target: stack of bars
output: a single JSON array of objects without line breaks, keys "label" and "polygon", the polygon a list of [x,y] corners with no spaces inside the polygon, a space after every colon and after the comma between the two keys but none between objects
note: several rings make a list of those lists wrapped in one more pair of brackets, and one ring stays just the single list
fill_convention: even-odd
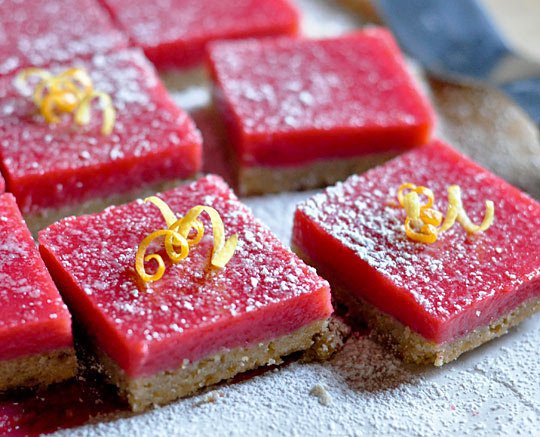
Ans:
[{"label": "stack of bars", "polygon": [[[73,377],[78,370],[71,329],[71,316],[81,326],[79,342],[96,358],[101,371],[136,412],[162,405],[254,368],[280,364],[286,356],[300,352],[307,358],[327,359],[342,346],[349,330],[333,316],[332,298],[348,306],[350,317],[367,323],[379,338],[412,363],[441,365],[503,333],[540,309],[540,204],[433,136],[435,118],[430,103],[410,72],[390,32],[374,27],[337,37],[317,40],[299,37],[299,12],[286,0],[169,0],[139,4],[124,0],[81,0],[74,6],[62,0],[5,0],[0,3],[0,140],[0,300],[5,314],[0,322],[0,391],[49,385]],[[333,186],[296,207],[291,251],[244,205],[219,175],[200,176],[204,147],[218,150],[231,164],[232,184],[241,196]],[[213,85],[213,112],[203,136],[190,116],[174,103],[156,73],[205,64]]]},{"label": "stack of bars", "polygon": [[[135,411],[163,404],[250,369],[280,363],[282,358],[295,352],[309,350],[309,356],[327,357],[341,342],[330,330],[330,286],[290,251],[239,202],[221,178],[210,176],[161,195],[175,211],[164,217],[156,207],[137,201],[92,215],[73,216],[101,211],[105,207],[144,197],[198,176],[202,165],[202,138],[190,116],[174,104],[149,60],[161,70],[196,65],[204,61],[206,45],[212,40],[297,35],[300,15],[286,0],[203,2],[177,1],[140,7],[129,2],[84,0],[77,10],[62,0],[46,2],[5,0],[0,6],[0,24],[6,35],[0,42],[5,58],[0,66],[0,151],[1,188],[7,190],[0,205],[2,223],[3,281],[0,298],[10,313],[1,321],[2,359],[0,391],[29,387],[43,387],[75,376],[77,366],[71,330],[71,311],[83,329],[79,343],[94,351],[108,379],[115,383]],[[138,249],[153,230],[169,232],[167,219],[177,218],[201,203],[203,216],[194,223],[210,230],[191,252],[188,259],[171,267],[160,280],[148,281],[160,249],[154,244],[146,249],[158,251],[138,267]],[[213,260],[219,250],[216,240],[225,234],[235,234],[230,263],[216,266]],[[171,19],[170,9],[182,11],[183,23]],[[40,230],[40,245],[38,252],[30,235]],[[36,276],[24,274],[29,265]]]}]

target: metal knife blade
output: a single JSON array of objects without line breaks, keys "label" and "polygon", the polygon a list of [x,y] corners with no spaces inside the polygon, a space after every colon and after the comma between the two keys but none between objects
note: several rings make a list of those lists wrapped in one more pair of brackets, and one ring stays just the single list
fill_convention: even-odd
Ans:
[{"label": "metal knife blade", "polygon": [[476,0],[375,0],[374,3],[379,15],[392,30],[405,52],[418,61],[432,74],[444,78],[463,80],[476,80],[486,82],[503,90],[521,106],[537,124],[540,124],[540,64],[513,51],[497,29],[485,11]]}]

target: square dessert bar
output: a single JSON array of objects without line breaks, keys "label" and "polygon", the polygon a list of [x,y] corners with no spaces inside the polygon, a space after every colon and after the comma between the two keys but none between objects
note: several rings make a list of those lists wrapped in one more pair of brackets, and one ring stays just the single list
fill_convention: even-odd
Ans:
[{"label": "square dessert bar", "polygon": [[21,387],[45,386],[73,377],[76,372],[77,364],[73,346],[70,315],[61,298],[59,293],[40,256],[34,241],[11,194],[1,194],[0,199],[0,304],[2,311],[0,322],[0,392]]},{"label": "square dessert bar", "polygon": [[77,57],[90,57],[96,53],[127,47],[128,39],[113,24],[107,13],[96,0],[80,0],[73,2],[62,0],[1,0],[0,5],[0,52],[2,56],[0,60],[0,75],[8,74],[20,68],[34,66],[47,66],[55,62],[65,62]]},{"label": "square dessert bar", "polygon": [[321,40],[290,39],[284,38],[269,40],[213,43],[209,51],[209,61],[215,86],[215,102],[226,124],[241,195],[323,186],[364,170],[399,153],[428,141],[433,125],[433,111],[408,72],[398,48],[390,33],[380,28],[369,29],[337,38]]},{"label": "square dessert bar", "polygon": [[31,98],[18,88],[15,74],[0,78],[0,111],[3,115],[0,121],[0,168],[6,180],[7,190],[14,194],[31,230],[40,229],[61,217],[77,212],[99,210],[108,204],[116,203],[139,196],[141,190],[148,189],[153,192],[165,183],[192,177],[201,168],[201,137],[190,117],[176,106],[159,80],[152,66],[139,50],[126,50],[104,55],[100,54],[90,59],[54,66],[51,70],[56,74],[72,67],[84,69],[89,75],[95,89],[110,94],[117,118],[110,135],[102,134],[103,115],[97,103],[92,109],[90,123],[86,126],[77,126],[70,116],[65,116],[59,124],[49,124],[37,110]]},{"label": "square dessert bar", "polygon": [[[440,365],[455,359],[461,354],[505,333],[512,327],[540,309],[540,205],[534,200],[440,141],[435,141],[360,176],[353,176],[300,205],[295,214],[293,240],[294,249],[331,282],[337,299],[345,302],[383,337],[395,343],[407,361]],[[494,221],[491,227],[480,233],[470,234],[458,223],[440,235],[432,245],[412,240],[405,233],[404,223],[406,214],[397,202],[396,193],[401,184],[409,182],[433,190],[436,208],[443,213],[448,208],[447,188],[455,183],[461,187],[464,209],[474,223],[481,223],[487,199],[494,202]]]},{"label": "square dessert bar", "polygon": [[[143,282],[136,270],[136,253],[142,240],[154,231],[168,227],[155,205],[141,201],[107,209],[98,214],[67,218],[41,231],[39,237],[41,253],[70,308],[86,330],[107,375],[127,398],[133,410],[142,410],[154,405],[166,403],[255,367],[279,363],[283,356],[308,349],[324,335],[332,309],[328,283],[279,242],[269,229],[254,218],[250,210],[240,202],[224,182],[216,176],[208,176],[160,195],[173,212],[181,216],[193,207],[201,204],[215,208],[223,220],[226,239],[237,233],[238,243],[235,253],[224,268],[211,267],[210,261],[213,245],[211,224],[205,214],[199,217],[206,230],[201,242],[190,248],[188,257],[173,265],[163,252],[163,241],[145,253],[162,253],[166,269],[162,278],[153,282]],[[145,265],[149,273],[153,267],[151,261]]]},{"label": "square dessert bar", "polygon": [[206,44],[214,40],[285,35],[295,35],[299,27],[299,14],[288,0],[168,0],[156,2],[133,2],[129,0],[102,0],[118,25],[129,34],[133,43],[142,48],[149,59],[160,69],[179,68],[191,66],[203,62]]}]

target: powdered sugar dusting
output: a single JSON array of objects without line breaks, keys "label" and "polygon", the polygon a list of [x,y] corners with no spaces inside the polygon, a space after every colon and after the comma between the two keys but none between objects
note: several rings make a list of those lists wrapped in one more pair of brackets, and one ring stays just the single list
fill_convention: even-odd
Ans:
[{"label": "powdered sugar dusting", "polygon": [[[237,232],[239,243],[233,256],[224,269],[210,269],[208,262],[212,249],[211,227],[206,215],[200,216],[207,230],[202,241],[190,250],[189,257],[181,263],[170,265],[161,280],[143,285],[135,272],[135,254],[140,242],[153,231],[164,227],[164,220],[155,206],[138,202],[118,207],[112,207],[97,215],[66,219],[40,233],[40,243],[52,252],[98,311],[89,311],[86,324],[98,317],[105,318],[128,346],[125,352],[111,351],[111,342],[97,334],[99,345],[115,358],[119,355],[123,363],[129,361],[129,370],[151,372],[169,365],[176,367],[179,359],[196,360],[223,347],[237,347],[239,337],[248,344],[287,334],[309,323],[329,316],[328,310],[321,309],[327,297],[318,290],[328,289],[328,284],[280,243],[262,223],[254,219],[249,209],[241,204],[220,178],[211,176],[162,195],[172,209],[183,215],[194,205],[203,204],[214,208],[221,214],[228,237]],[[180,344],[173,352],[162,346],[169,339],[176,339]],[[237,332],[242,321],[251,321],[248,332]],[[72,290],[73,300],[77,302],[84,298],[80,292]],[[162,364],[166,357],[160,355],[167,352],[170,364]],[[160,250],[156,244],[148,253],[154,253]]]},{"label": "powdered sugar dusting", "polygon": [[[534,286],[540,279],[540,268],[538,261],[540,234],[540,205],[526,195],[521,194],[498,178],[477,167],[445,146],[435,143],[395,159],[390,163],[359,176],[353,176],[344,183],[340,183],[302,204],[299,209],[326,232],[335,241],[351,250],[368,265],[401,290],[406,290],[430,317],[445,320],[460,316],[472,308],[481,309],[491,296],[498,295],[500,307],[506,291],[519,294],[521,301],[535,296]],[[493,200],[496,210],[495,224],[482,235],[470,236],[458,225],[441,235],[436,243],[431,245],[419,244],[408,239],[405,234],[403,224],[405,214],[403,209],[395,207],[397,188],[406,181],[430,187],[435,194],[436,208],[446,212],[446,188],[454,183],[461,184],[465,208],[475,223],[481,221],[485,200]],[[500,316],[486,303],[488,311],[476,315],[475,324],[484,324]],[[436,337],[439,341],[449,339],[462,332],[443,333]],[[459,329],[472,329],[468,322],[462,321]]]},{"label": "powdered sugar dusting", "polygon": [[[55,65],[50,68],[56,73],[72,67],[84,68],[93,80],[94,88],[110,94],[116,113],[116,121],[111,135],[101,135],[102,115],[98,108],[94,107],[90,124],[82,128],[75,126],[67,116],[58,124],[47,124],[41,115],[36,112],[32,99],[16,88],[13,76],[0,77],[0,129],[3,133],[0,143],[2,159],[11,183],[10,190],[16,194],[24,213],[80,200],[106,191],[107,195],[137,188],[137,184],[160,180],[181,178],[193,174],[197,166],[197,150],[201,140],[190,118],[169,99],[152,66],[139,50],[128,49],[109,54],[97,54],[88,60],[75,59],[68,64]],[[152,173],[148,167],[150,159],[162,168]],[[30,176],[42,179],[40,183],[22,182]],[[100,172],[100,180],[89,174],[97,168]],[[121,168],[121,177],[112,169]]]},{"label": "powdered sugar dusting", "polygon": [[97,2],[90,0],[79,0],[75,3],[61,0],[0,0],[0,50],[3,56],[0,62],[0,75],[7,74],[21,67],[38,66],[46,66],[53,62],[67,61],[77,57],[90,57],[92,54],[128,46],[127,38],[114,27],[106,13]]},{"label": "powdered sugar dusting", "polygon": [[[431,436],[435,434],[488,436],[493,435],[512,435],[519,430],[525,435],[534,434],[540,425],[539,388],[530,383],[540,379],[540,368],[529,364],[539,358],[534,339],[540,334],[540,318],[525,324],[515,332],[465,356],[458,362],[436,370],[410,369],[363,334],[354,336],[334,359],[324,364],[293,364],[237,384],[219,387],[219,402],[208,403],[206,393],[142,415],[98,424],[58,433],[62,435],[142,435],[151,431],[156,435],[173,435],[181,427],[182,433],[196,436],[213,435],[265,435],[283,433],[290,435],[316,435]],[[309,392],[316,385],[322,385],[333,401],[325,406]]]},{"label": "powdered sugar dusting", "polygon": [[[540,376],[538,339],[540,335],[540,317],[536,316],[524,323],[507,335],[463,356],[459,360],[440,369],[423,371],[407,368],[367,337],[362,335],[351,338],[342,352],[326,364],[294,364],[233,385],[223,385],[218,389],[219,399],[214,403],[208,403],[208,394],[202,394],[147,413],[127,418],[117,417],[95,418],[98,423],[57,433],[65,436],[128,435],[148,435],[165,436],[181,434],[195,436],[218,435],[341,435],[399,436],[468,435],[482,436],[505,435],[536,435],[540,426],[540,391],[538,387]],[[255,215],[261,219],[287,244],[290,239],[295,204],[312,197],[314,192],[283,194],[247,199],[246,203],[253,208]],[[339,13],[334,3],[317,0],[297,0],[306,13],[304,28],[313,36],[339,33],[357,24],[350,14]],[[317,384],[323,385],[332,398],[331,406],[324,406],[308,392]],[[177,100],[184,102],[177,93]]]},{"label": "powdered sugar dusting", "polygon": [[387,40],[388,35],[379,29],[373,29],[347,38],[315,41],[283,39],[263,41],[250,40],[240,43],[220,43],[212,46],[210,57],[219,90],[218,95],[234,113],[244,134],[268,135],[286,132],[343,128],[378,128],[386,126],[406,126],[412,128],[429,124],[430,116],[422,97],[418,94],[401,58]]},{"label": "powdered sugar dusting", "polygon": [[281,0],[241,0],[225,1],[203,0],[156,0],[150,3],[135,3],[125,0],[105,0],[114,17],[138,45],[147,48],[155,48],[163,44],[180,43],[190,47],[201,45],[202,50],[201,42],[218,38],[268,34],[285,33],[286,29],[293,28],[297,17],[287,3]]}]

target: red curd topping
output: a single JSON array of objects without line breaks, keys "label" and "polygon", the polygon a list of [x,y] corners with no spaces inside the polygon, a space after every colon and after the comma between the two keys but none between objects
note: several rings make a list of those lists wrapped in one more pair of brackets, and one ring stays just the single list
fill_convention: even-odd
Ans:
[{"label": "red curd topping", "polygon": [[34,241],[11,194],[2,194],[0,198],[0,306],[2,310],[0,320],[0,360],[14,359],[28,355],[45,353],[58,349],[72,346],[71,318],[39,254]]},{"label": "red curd topping", "polygon": [[96,53],[125,47],[129,44],[127,38],[114,27],[107,13],[95,0],[78,0],[74,2],[62,0],[0,0],[0,52],[3,56],[0,60],[0,76],[24,67],[37,66],[47,66],[52,63],[69,61],[77,57],[89,57]]},{"label": "red curd topping", "polygon": [[299,14],[288,0],[167,0],[156,2],[143,2],[135,3],[130,0],[102,0],[119,26],[129,34],[134,44],[143,48],[147,56],[158,68],[183,67],[202,62],[206,44],[211,40],[296,34],[299,26]]},{"label": "red curd topping", "polygon": [[273,40],[248,40],[237,42],[220,42],[210,45],[209,60],[212,76],[215,82],[217,103],[224,117],[239,160],[244,166],[262,165],[271,166],[294,165],[325,158],[342,158],[372,153],[397,152],[428,142],[435,117],[427,99],[421,94],[409,73],[397,46],[390,33],[382,28],[370,28],[363,31],[333,39],[311,40],[282,38]]},{"label": "red curd topping", "polygon": [[[160,211],[152,204],[139,201],[122,206],[109,208],[99,214],[65,219],[40,233],[41,252],[68,302],[98,345],[131,376],[147,375],[205,357],[221,349],[248,345],[285,335],[314,321],[327,318],[332,311],[328,284],[279,242],[269,229],[254,218],[250,210],[241,204],[225,183],[217,176],[209,176],[159,196],[178,214],[182,215],[195,205],[203,204],[215,208],[224,220],[226,238],[238,233],[238,244],[233,256],[223,269],[210,268],[210,260],[213,246],[212,232],[208,231],[200,243],[190,249],[188,257],[176,264],[171,264],[165,254],[166,269],[162,279],[144,284],[135,270],[135,256],[141,241],[154,230],[167,227]],[[148,253],[164,252],[161,240]],[[204,213],[200,217],[206,229],[212,229],[207,217]],[[156,267],[148,262],[147,271]]]},{"label": "red curd topping", "polygon": [[[324,274],[340,283],[353,293],[394,317],[428,339],[440,343],[451,340],[500,317],[521,303],[540,294],[540,204],[440,141],[429,144],[359,176],[354,176],[303,203],[296,211],[293,238],[294,243],[313,259]],[[434,244],[426,244],[412,241],[404,234],[404,209],[395,206],[397,190],[404,182],[431,187],[435,195],[435,208],[446,211],[446,191],[449,184],[461,185],[463,205],[472,221],[480,224],[485,211],[484,199],[493,200],[495,207],[495,221],[485,232],[470,235],[460,226],[454,226],[440,235]]]},{"label": "red curd topping", "polygon": [[0,78],[0,152],[0,166],[6,180],[8,190],[14,194],[23,213],[32,213],[44,208],[74,204],[93,197],[100,197],[133,190],[150,183],[171,179],[190,177],[201,168],[201,137],[189,116],[177,107],[169,97],[151,65],[138,50],[126,50],[106,55],[97,55],[87,61],[73,61],[68,65],[55,66],[51,71],[57,73],[72,67],[82,68],[89,74],[95,88],[110,95],[117,116],[111,133],[104,136],[102,113],[96,108],[91,112],[90,124],[78,127],[67,113],[61,123],[49,124],[36,109],[31,96],[17,87],[14,75]]}]

